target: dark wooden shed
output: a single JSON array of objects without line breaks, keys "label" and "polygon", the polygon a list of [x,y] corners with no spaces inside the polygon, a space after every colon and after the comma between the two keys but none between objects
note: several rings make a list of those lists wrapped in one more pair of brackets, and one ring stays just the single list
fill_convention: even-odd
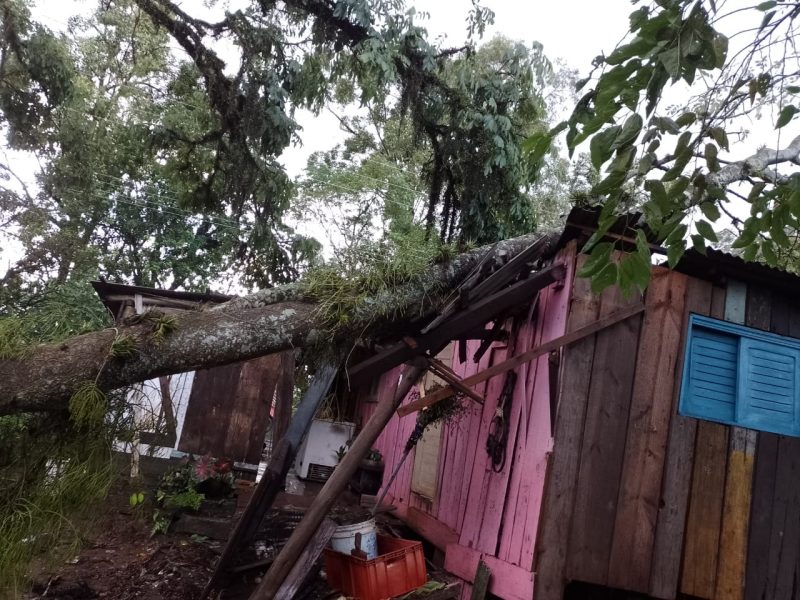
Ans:
[{"label": "dark wooden shed", "polygon": [[[279,438],[288,424],[293,394],[294,353],[290,351],[246,361],[145,382],[133,392],[136,397],[133,405],[151,407],[152,416],[145,413],[140,421],[148,423],[141,435],[142,444],[193,454],[209,454],[256,466],[261,459],[266,434],[270,426]],[[218,304],[232,298],[223,294],[175,291],[103,282],[93,282],[94,289],[115,318],[119,320],[150,310],[172,313]]]}]

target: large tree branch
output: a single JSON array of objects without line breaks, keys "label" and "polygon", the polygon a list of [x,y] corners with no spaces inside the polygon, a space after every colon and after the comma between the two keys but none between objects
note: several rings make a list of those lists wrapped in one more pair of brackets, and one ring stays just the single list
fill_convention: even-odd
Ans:
[{"label": "large tree branch", "polygon": [[[487,258],[498,263],[505,262],[539,239],[545,255],[555,247],[556,235],[527,235],[459,255],[448,263],[432,266],[424,275],[409,283],[365,299],[351,311],[347,330],[330,330],[323,315],[314,303],[302,298],[302,285],[294,284],[261,292],[220,305],[211,310],[186,312],[177,316],[174,331],[158,344],[153,341],[152,323],[145,319],[135,324],[78,336],[60,344],[35,347],[25,358],[0,360],[0,415],[21,411],[65,410],[71,393],[87,382],[96,381],[103,390],[114,389],[156,377],[245,360],[295,347],[317,344],[352,344],[355,339],[386,330],[392,323],[428,314],[448,298],[456,286]],[[140,353],[127,360],[109,358],[109,349],[116,336],[133,336]]]},{"label": "large tree branch", "polygon": [[752,156],[740,161],[732,162],[728,164],[715,173],[711,173],[708,177],[710,183],[724,187],[736,182],[745,181],[752,176],[756,176],[776,184],[784,183],[788,178],[780,175],[776,172],[771,172],[768,167],[784,163],[792,163],[800,166],[800,136],[796,136],[785,148],[777,149],[763,148]]}]

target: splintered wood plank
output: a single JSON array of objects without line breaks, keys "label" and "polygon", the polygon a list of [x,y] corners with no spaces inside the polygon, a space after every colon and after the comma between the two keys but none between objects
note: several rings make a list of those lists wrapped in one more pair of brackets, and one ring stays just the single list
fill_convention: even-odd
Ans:
[{"label": "splintered wood plank", "polygon": [[[490,464],[486,476],[486,491],[483,514],[478,544],[473,546],[493,555],[498,555],[498,542],[504,522],[503,518],[506,501],[513,499],[509,489],[511,472],[515,465],[515,450],[517,446],[521,420],[520,416],[523,411],[523,403],[528,399],[520,392],[526,387],[521,379],[523,374],[519,372],[512,394],[508,400],[511,404],[511,408],[508,438],[506,444],[506,459],[503,467],[498,474],[492,470]],[[518,333],[516,344],[524,343],[526,336],[525,324]],[[505,376],[500,379],[505,383]]]},{"label": "splintered wood plank", "polygon": [[[516,446],[512,447],[514,466],[509,484],[508,495],[503,517],[504,528],[500,546],[500,557],[513,564],[529,569],[532,561],[533,537],[525,530],[528,517],[538,517],[542,482],[537,478],[541,472],[536,458],[543,458],[549,447],[549,430],[547,450],[542,447],[541,428],[548,420],[548,403],[542,401],[542,393],[547,394],[547,388],[540,387],[541,362],[529,364],[527,369],[519,371],[519,376],[524,382],[526,396],[522,398],[520,423]],[[539,345],[548,328],[558,321],[557,317],[550,322],[549,312],[552,296],[546,292],[540,295],[537,320],[531,343]],[[523,558],[527,549],[531,551],[530,558]]]},{"label": "splintered wood plank", "polygon": [[[489,547],[482,547],[480,540],[480,534],[486,511],[486,502],[493,485],[497,485],[495,474],[492,469],[491,461],[482,442],[480,443],[473,460],[470,486],[463,526],[459,543],[464,546],[491,553],[495,552],[495,544],[485,540]],[[480,428],[477,436],[477,440],[486,440],[488,436],[504,383],[504,376],[493,378],[487,381],[485,390],[483,410]],[[505,349],[496,349],[492,348],[485,355],[490,366],[493,362],[499,362],[505,354]]]},{"label": "splintered wood plank", "polygon": [[687,279],[685,275],[664,268],[654,269],[645,302],[646,311],[642,328],[636,367],[636,377],[631,406],[617,513],[609,567],[609,586],[646,593],[649,588],[651,563],[670,419],[673,403],[675,381],[674,374],[681,347]]},{"label": "splintered wood plank", "polygon": [[697,420],[677,414],[688,318],[691,313],[707,315],[711,312],[713,289],[711,283],[695,278],[688,278],[680,345],[681,350],[675,371],[672,416],[669,427],[666,456],[653,549],[650,584],[650,595],[659,598],[675,598],[678,586],[688,501],[693,467]]},{"label": "splintered wood plank", "polygon": [[[552,448],[552,436],[550,407],[553,402],[551,391],[551,365],[549,356],[543,356],[538,360],[535,383],[528,387],[531,394],[531,408],[527,422],[527,441],[523,457],[522,468],[527,475],[526,480],[520,488],[520,496],[525,496],[525,505],[518,500],[517,512],[522,510],[523,520],[520,555],[519,561],[510,561],[526,570],[533,570],[535,546],[539,527],[550,452]],[[546,292],[548,298],[546,312],[543,312],[540,343],[547,342],[565,334],[566,330],[574,269],[574,247],[569,247],[562,250],[562,255],[570,258],[565,262],[568,275],[564,287],[551,286]]]},{"label": "splintered wood plank", "polygon": [[217,456],[225,456],[224,446],[230,415],[230,408],[237,389],[242,363],[234,363],[225,366],[199,370],[195,372],[178,447],[182,451],[193,454],[204,454],[209,452]]},{"label": "splintered wood plank", "polygon": [[262,454],[265,435],[270,421],[270,409],[281,373],[281,354],[277,353],[244,362],[240,373],[238,389],[231,407],[230,419],[225,442],[226,456],[249,464],[258,464]]},{"label": "splintered wood plank", "polygon": [[[562,600],[564,587],[571,516],[575,500],[577,476],[596,339],[596,335],[580,341],[564,350],[562,373],[566,375],[560,380],[559,402],[548,483],[545,490],[534,568],[536,575],[536,595],[538,600]],[[589,280],[575,277],[567,330],[572,331],[596,320],[599,313],[599,298],[591,293]],[[581,254],[576,261],[576,271],[580,269],[587,257]]]},{"label": "splintered wood plank", "polygon": [[323,550],[328,544],[338,526],[331,520],[325,519],[320,525],[313,537],[303,551],[276,593],[276,598],[294,598],[297,591],[309,576]]},{"label": "splintered wood plank", "polygon": [[275,406],[272,429],[272,441],[273,447],[277,446],[287,429],[291,418],[294,383],[294,374],[295,364],[294,351],[291,350],[281,353],[280,373],[275,396]]},{"label": "splintered wood plank", "polygon": [[[532,389],[529,382],[531,368],[535,369],[535,365],[523,364],[518,367],[516,384],[513,399],[512,426],[516,433],[508,448],[510,455],[509,477],[506,486],[503,502],[499,507],[501,528],[497,557],[510,562],[512,554],[519,557],[519,547],[512,548],[512,541],[519,498],[519,491],[523,476],[522,467],[527,438],[524,424],[531,419]],[[536,320],[530,321],[521,329],[517,339],[518,348],[529,347],[537,343],[537,329],[542,319],[536,316]]]},{"label": "splintered wood plank", "polygon": [[[581,453],[567,567],[567,578],[602,585],[607,584],[610,553],[620,485],[639,336],[642,318],[638,315],[598,333],[593,364]],[[642,299],[638,294],[626,300],[616,287],[603,292],[600,311],[601,318],[621,307],[642,304]]]},{"label": "splintered wood plank", "polygon": [[[730,446],[724,500],[716,590],[716,598],[728,600],[738,600],[744,597],[745,560],[747,545],[755,448],[757,440],[757,432],[733,426],[730,432]],[[769,329],[769,303],[752,296],[748,304],[747,285],[732,280],[727,287],[725,310],[725,320],[764,329]]]},{"label": "splintered wood plank", "polygon": [[[469,427],[467,435],[464,441],[464,449],[465,457],[458,484],[461,488],[458,519],[456,530],[462,533],[469,530],[472,524],[467,515],[467,508],[471,495],[475,492],[472,481],[473,468],[479,451],[485,454],[485,447],[482,443],[476,444],[475,440],[480,439],[479,435],[484,423],[484,413],[485,405],[483,406],[470,402],[467,413],[460,418],[464,419],[469,418]],[[468,369],[472,372],[486,368],[491,358],[491,353],[485,353],[477,364],[470,362]],[[479,346],[479,342],[468,342],[468,354],[472,354]],[[477,391],[482,394],[486,394],[486,382],[477,385]]]}]

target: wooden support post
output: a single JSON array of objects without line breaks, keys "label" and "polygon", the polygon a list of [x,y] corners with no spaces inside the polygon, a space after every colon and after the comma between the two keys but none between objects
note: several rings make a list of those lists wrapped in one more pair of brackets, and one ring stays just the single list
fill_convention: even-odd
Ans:
[{"label": "wooden support post", "polygon": [[337,528],[336,524],[329,519],[325,519],[320,525],[312,539],[303,551],[276,594],[276,598],[293,598],[303,583],[308,577],[310,572],[323,550],[327,545]]},{"label": "wooden support post", "polygon": [[339,496],[344,490],[360,464],[402,401],[423,373],[423,369],[412,365],[404,371],[393,396],[387,396],[378,403],[372,416],[354,440],[350,449],[338,465],[309,508],[302,520],[278,555],[259,586],[251,596],[251,600],[271,600],[276,597],[281,585]]},{"label": "wooden support post", "polygon": [[470,388],[464,385],[456,373],[440,361],[434,358],[428,358],[427,361],[429,370],[442,379],[457,391],[462,393],[481,405],[484,403],[484,398],[475,392]]},{"label": "wooden support post", "polygon": [[338,365],[329,363],[320,368],[313,379],[288,427],[286,434],[274,448],[270,462],[221,554],[214,571],[200,597],[203,600],[221,585],[237,553],[249,543],[278,494],[283,488],[286,475],[293,462],[300,445],[307,434],[314,416],[328,392],[338,370]]}]

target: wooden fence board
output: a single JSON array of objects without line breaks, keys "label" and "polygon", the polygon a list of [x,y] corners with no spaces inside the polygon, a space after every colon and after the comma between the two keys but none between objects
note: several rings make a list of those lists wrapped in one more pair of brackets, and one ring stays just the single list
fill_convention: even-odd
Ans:
[{"label": "wooden fence board", "polygon": [[800,533],[800,514],[798,510],[800,506],[800,438],[780,436],[778,442],[774,500],[772,516],[771,536],[767,561],[768,579],[767,597],[773,600],[794,600],[797,596],[796,581],[798,566],[798,537]]},{"label": "wooden fence board", "polygon": [[677,591],[679,578],[687,509],[687,500],[689,496],[694,457],[694,446],[696,435],[696,420],[678,415],[677,408],[682,368],[683,352],[688,315],[692,312],[707,315],[711,309],[713,289],[710,283],[694,278],[689,278],[687,288],[678,365],[676,371],[674,399],[669,431],[660,505],[657,518],[651,570],[650,594],[657,598],[675,598]]},{"label": "wooden fence board", "polygon": [[[748,544],[748,557],[745,598],[753,600],[767,598],[778,600],[795,598],[797,594],[800,553],[800,514],[797,509],[800,504],[800,439],[760,432],[757,447],[750,529]],[[754,326],[765,328],[763,323],[770,322],[770,331],[784,335],[800,336],[800,312],[794,306],[794,300],[778,296],[772,298],[764,290],[752,288],[748,299],[758,311],[752,315]],[[748,305],[748,320],[751,312]],[[771,308],[770,314],[765,307]]]},{"label": "wooden fence board", "polygon": [[[744,596],[746,600],[762,600],[769,597],[774,589],[775,575],[769,560],[772,543],[773,510],[775,506],[776,482],[778,467],[778,453],[780,436],[765,432],[759,432],[756,448],[754,472],[752,488],[751,512],[747,544],[747,560]],[[785,335],[790,333],[790,303],[785,297],[776,296],[771,304],[770,322],[769,331]],[[759,294],[754,288],[750,293]]]},{"label": "wooden fence board", "polygon": [[[551,458],[550,477],[545,493],[534,568],[536,572],[536,592],[538,600],[562,600],[565,579],[564,574],[568,550],[568,541],[582,439],[596,338],[592,336],[577,343],[564,351],[563,372],[572,374],[560,380],[559,404],[557,413],[554,448]],[[568,330],[572,331],[597,319],[599,311],[599,299],[591,293],[589,281],[577,277],[574,282]],[[576,270],[580,269],[587,257],[578,256]]]},{"label": "wooden fence board", "polygon": [[636,378],[631,406],[617,513],[609,567],[609,586],[647,593],[649,586],[652,555],[669,425],[673,402],[675,381],[674,374],[681,348],[687,276],[665,269],[654,269],[646,298],[646,310],[640,338],[636,369]]},{"label": "wooden fence board", "polygon": [[[602,585],[607,583],[610,552],[617,504],[638,345],[642,317],[638,315],[598,333],[593,364],[581,454],[571,532],[567,578]],[[616,287],[602,292],[600,313],[602,317],[624,306],[634,305],[643,301],[637,294],[627,301]]]}]

